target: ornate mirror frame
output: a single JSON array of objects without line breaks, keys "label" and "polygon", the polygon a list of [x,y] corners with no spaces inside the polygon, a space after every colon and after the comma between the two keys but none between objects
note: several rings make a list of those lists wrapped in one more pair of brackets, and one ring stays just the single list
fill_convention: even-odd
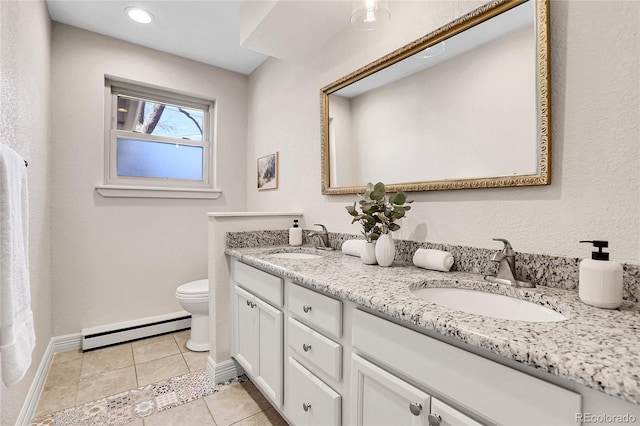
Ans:
[{"label": "ornate mirror frame", "polygon": [[[537,174],[464,179],[453,179],[403,183],[386,182],[388,191],[421,191],[486,188],[532,186],[551,184],[550,101],[549,44],[549,26],[548,22],[549,0],[529,0],[535,2],[536,15],[535,20],[537,63],[536,75],[538,147],[538,170]],[[321,120],[321,144],[322,194],[352,194],[364,192],[365,186],[333,186],[330,180],[329,123],[329,95],[351,84],[459,33],[523,3],[528,0],[496,0],[487,4],[359,69],[322,88],[320,92]]]}]

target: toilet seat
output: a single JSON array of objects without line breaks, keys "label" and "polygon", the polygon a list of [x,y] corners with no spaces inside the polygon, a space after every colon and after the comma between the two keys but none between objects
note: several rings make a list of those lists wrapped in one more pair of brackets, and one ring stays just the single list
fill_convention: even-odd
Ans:
[{"label": "toilet seat", "polygon": [[176,297],[187,299],[191,299],[207,297],[208,299],[209,289],[209,279],[202,279],[195,281],[190,282],[180,285],[176,290]]}]

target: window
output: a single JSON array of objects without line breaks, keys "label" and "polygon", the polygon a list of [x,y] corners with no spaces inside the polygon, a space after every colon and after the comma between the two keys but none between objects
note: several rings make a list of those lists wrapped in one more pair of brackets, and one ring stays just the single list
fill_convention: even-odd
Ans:
[{"label": "window", "polygon": [[105,131],[105,184],[96,187],[102,196],[182,198],[217,198],[221,192],[214,189],[213,134],[214,102],[130,84],[106,80]]}]

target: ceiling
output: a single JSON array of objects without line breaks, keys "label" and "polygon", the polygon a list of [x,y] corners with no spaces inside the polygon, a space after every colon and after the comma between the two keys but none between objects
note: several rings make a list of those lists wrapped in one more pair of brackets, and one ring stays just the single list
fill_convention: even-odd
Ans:
[{"label": "ceiling", "polygon": [[[350,0],[339,1],[241,0],[157,0],[153,1],[125,0],[45,0],[52,20],[183,57],[245,74],[249,74],[271,55],[283,59],[298,52],[313,49],[349,26]],[[131,21],[124,11],[129,6],[141,7],[154,15],[154,22],[146,25]]]}]

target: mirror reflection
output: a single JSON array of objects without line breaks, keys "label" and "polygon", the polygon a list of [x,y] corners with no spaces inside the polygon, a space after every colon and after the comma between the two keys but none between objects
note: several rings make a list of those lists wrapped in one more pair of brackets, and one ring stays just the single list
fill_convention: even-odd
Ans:
[{"label": "mirror reflection", "polygon": [[[548,184],[547,82],[541,86],[539,33],[542,27],[535,0],[520,2],[497,2],[470,14],[415,43],[389,56],[387,65],[384,59],[342,79],[322,90],[324,155],[323,193],[354,193],[370,181],[390,182],[405,190],[420,190]],[[448,27],[466,27],[455,31]]]}]

